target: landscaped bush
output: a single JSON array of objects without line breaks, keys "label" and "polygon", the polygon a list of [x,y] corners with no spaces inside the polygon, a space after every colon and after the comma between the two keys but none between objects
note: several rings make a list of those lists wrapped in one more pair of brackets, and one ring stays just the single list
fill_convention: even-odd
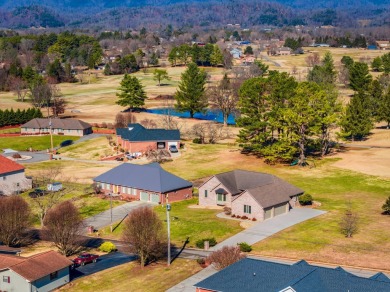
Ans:
[{"label": "landscaped bush", "polygon": [[203,249],[204,247],[204,243],[205,241],[209,241],[209,246],[212,247],[216,245],[217,243],[215,239],[216,238],[205,238],[203,239],[199,239],[201,240],[196,241],[196,246],[199,248]]},{"label": "landscaped bush", "polygon": [[257,221],[257,219],[256,218],[252,218],[252,221]]},{"label": "landscaped bush", "polygon": [[243,216],[240,218],[245,220],[249,218],[248,217],[244,215],[245,216]]},{"label": "landscaped bush", "polygon": [[236,215],[236,218],[240,219],[242,217],[240,215]]},{"label": "landscaped bush", "polygon": [[112,252],[117,250],[116,246],[111,242],[107,241],[103,243],[102,243],[99,248],[100,251],[103,252],[108,252],[106,253]]},{"label": "landscaped bush", "polygon": [[224,207],[223,209],[225,214],[228,215],[232,214],[231,213],[231,208],[227,207]]},{"label": "landscaped bush", "polygon": [[193,141],[193,143],[198,144],[202,144],[202,140],[199,138],[194,138]]},{"label": "landscaped bush", "polygon": [[235,218],[237,216],[234,214],[230,217]]},{"label": "landscaped bush", "polygon": [[209,262],[213,263],[216,269],[220,270],[246,257],[245,254],[241,254],[239,247],[225,246],[223,248],[212,253],[211,254],[207,259]]},{"label": "landscaped bush", "polygon": [[299,203],[304,206],[307,205],[311,205],[313,200],[312,196],[309,194],[304,194],[299,197]]},{"label": "landscaped bush", "polygon": [[252,251],[252,248],[250,244],[249,246],[249,244],[245,242],[240,242],[242,243],[238,243],[240,250],[240,251],[244,252],[248,252]]},{"label": "landscaped bush", "polygon": [[20,159],[21,157],[22,156],[18,153],[16,153],[11,156],[15,159]]},{"label": "landscaped bush", "polygon": [[205,264],[205,259],[203,258],[198,258],[197,261],[198,264],[203,265]]}]

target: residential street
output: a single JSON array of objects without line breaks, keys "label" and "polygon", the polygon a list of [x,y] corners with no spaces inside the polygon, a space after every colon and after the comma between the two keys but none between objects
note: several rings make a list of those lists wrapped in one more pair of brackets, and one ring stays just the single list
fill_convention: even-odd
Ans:
[{"label": "residential street", "polygon": [[235,246],[241,242],[245,242],[251,245],[263,240],[272,235],[282,230],[304,221],[326,213],[325,211],[318,210],[314,209],[304,208],[296,208],[285,214],[277,216],[273,218],[260,222],[249,228],[231,237],[209,249],[212,250],[217,250],[225,246]]}]

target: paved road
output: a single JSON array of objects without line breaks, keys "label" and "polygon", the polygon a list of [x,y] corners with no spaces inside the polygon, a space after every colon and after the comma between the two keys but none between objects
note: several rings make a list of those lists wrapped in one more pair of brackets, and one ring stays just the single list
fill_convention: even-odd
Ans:
[{"label": "paved road", "polygon": [[[141,206],[149,205],[147,204],[149,203],[138,201],[133,201],[135,202],[130,202],[113,208],[112,211],[112,222],[116,222],[120,221],[126,217],[130,211]],[[110,209],[96,215],[92,217],[90,217],[84,220],[84,224],[87,226],[92,226],[97,230],[103,227],[108,226],[110,225],[111,221],[111,211]]]},{"label": "paved road", "polygon": [[77,278],[90,275],[119,265],[133,261],[136,259],[136,256],[119,252],[112,253],[100,256],[97,262],[95,263],[86,264],[85,266],[80,266],[75,268],[71,273],[71,280]]},{"label": "paved road", "polygon": [[249,228],[233,236],[209,249],[212,250],[217,250],[225,246],[235,246],[241,242],[246,242],[251,245],[263,240],[272,235],[282,230],[304,221],[326,213],[325,211],[318,210],[306,208],[296,208],[285,214],[280,215],[262,222],[260,222]]}]

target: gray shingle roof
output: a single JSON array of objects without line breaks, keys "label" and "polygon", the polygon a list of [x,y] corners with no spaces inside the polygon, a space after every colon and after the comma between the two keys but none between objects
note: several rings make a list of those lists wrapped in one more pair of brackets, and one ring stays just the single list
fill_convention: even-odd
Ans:
[{"label": "gray shingle roof", "polygon": [[228,189],[231,194],[236,195],[246,191],[264,208],[266,208],[289,201],[292,196],[302,194],[304,191],[271,174],[241,170],[236,170],[227,172],[216,175],[217,179]]},{"label": "gray shingle roof", "polygon": [[341,269],[334,269],[315,266],[300,262],[294,265],[282,264],[246,258],[236,263],[194,285],[195,287],[218,291],[230,292],[245,291],[280,291],[288,287],[292,287],[295,291],[306,292],[347,291],[361,292],[370,291],[390,291],[390,283],[373,279],[369,279],[356,276]]},{"label": "gray shingle roof", "polygon": [[[63,119],[53,118],[52,120],[51,118],[52,128],[55,129],[80,130],[82,130],[87,129],[92,127],[91,125],[83,121],[76,119]],[[24,124],[20,127],[27,128],[38,128],[36,129],[46,128],[46,129],[50,128],[49,123],[50,120],[46,118],[35,118]]]},{"label": "gray shingle roof", "polygon": [[151,129],[145,129],[142,125],[138,124],[129,124],[127,128],[120,128],[116,129],[116,135],[121,136],[121,138],[125,140],[138,142],[147,141],[180,141],[180,130]]},{"label": "gray shingle roof", "polygon": [[124,163],[104,173],[93,179],[94,181],[129,187],[156,192],[164,193],[190,187],[192,187],[192,183],[174,175],[162,169],[158,163],[153,163],[145,165],[139,165],[127,163]]}]

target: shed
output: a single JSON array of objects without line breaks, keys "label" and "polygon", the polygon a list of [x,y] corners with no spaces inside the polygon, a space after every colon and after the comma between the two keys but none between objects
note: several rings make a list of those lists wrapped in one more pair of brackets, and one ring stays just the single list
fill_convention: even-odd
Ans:
[{"label": "shed", "polygon": [[61,190],[63,188],[62,183],[58,182],[54,182],[47,185],[47,190],[49,191],[53,191],[55,192]]}]

